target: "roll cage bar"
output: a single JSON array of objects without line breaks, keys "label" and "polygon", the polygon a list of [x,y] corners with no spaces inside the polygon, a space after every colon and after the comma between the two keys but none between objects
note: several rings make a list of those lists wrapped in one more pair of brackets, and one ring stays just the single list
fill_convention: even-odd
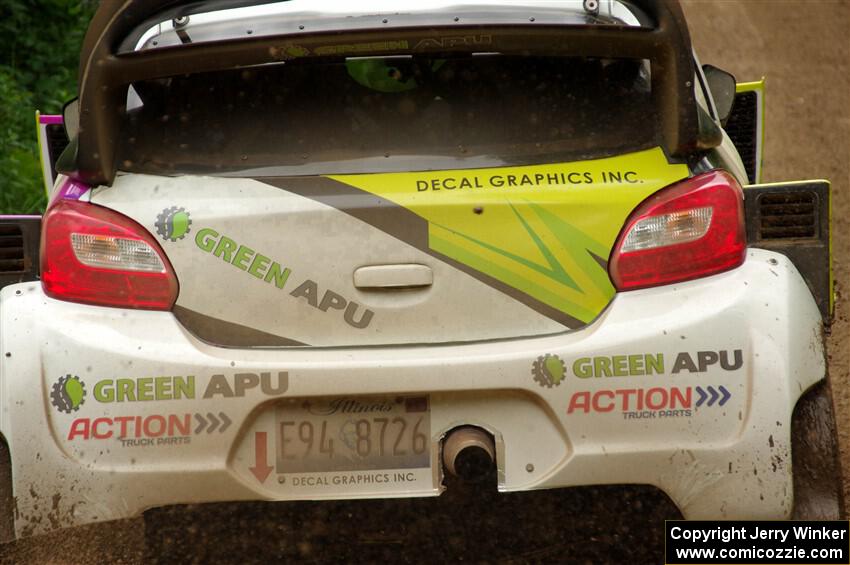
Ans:
[{"label": "roll cage bar", "polygon": [[218,71],[282,61],[292,64],[313,60],[339,60],[349,56],[413,54],[463,54],[483,51],[480,42],[462,40],[471,37],[487,39],[486,51],[510,55],[617,57],[649,59],[652,66],[652,89],[661,123],[659,143],[670,157],[684,160],[695,152],[719,145],[718,137],[701,135],[699,110],[694,95],[695,66],[688,29],[678,0],[630,0],[630,4],[644,12],[655,23],[654,27],[635,27],[616,25],[459,25],[426,25],[411,27],[289,34],[206,42],[118,54],[119,46],[134,30],[193,13],[270,3],[274,0],[119,0],[101,3],[88,29],[81,52],[78,136],[59,163],[59,171],[93,186],[112,183],[116,170],[116,152],[129,83],[197,72]]}]

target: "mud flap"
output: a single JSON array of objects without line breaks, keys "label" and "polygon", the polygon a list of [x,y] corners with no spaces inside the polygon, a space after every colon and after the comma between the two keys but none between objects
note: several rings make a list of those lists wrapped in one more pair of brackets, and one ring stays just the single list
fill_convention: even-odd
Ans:
[{"label": "mud flap", "polygon": [[831,265],[830,206],[830,183],[823,180],[804,181],[747,186],[744,190],[747,239],[749,246],[768,250],[784,254],[792,261],[804,279],[813,295],[825,321],[831,318],[834,304]]},{"label": "mud flap", "polygon": [[792,518],[798,520],[837,520],[844,514],[841,494],[841,475],[838,454],[837,439],[832,400],[828,381],[822,381],[810,389],[797,403],[792,420],[792,453],[794,485],[794,509]]},{"label": "mud flap", "polygon": [[[749,245],[782,253],[794,263],[813,295],[824,320],[831,319],[834,304],[831,263],[830,212],[830,187],[828,181],[803,181],[798,182],[748,186],[745,190],[746,225]],[[838,456],[837,439],[829,381],[825,380],[812,387],[797,403],[792,418],[792,450],[794,493],[793,519],[837,519],[843,515],[843,502],[841,496],[841,475]]]}]

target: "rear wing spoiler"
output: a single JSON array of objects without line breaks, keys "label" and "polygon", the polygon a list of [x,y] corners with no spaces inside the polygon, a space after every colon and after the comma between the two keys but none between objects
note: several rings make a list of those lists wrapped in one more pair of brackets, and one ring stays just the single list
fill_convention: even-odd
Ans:
[{"label": "rear wing spoiler", "polygon": [[695,68],[689,32],[678,0],[628,0],[624,2],[645,14],[654,25],[650,28],[615,25],[558,25],[529,23],[521,25],[446,25],[446,13],[438,20],[424,20],[421,26],[388,27],[327,32],[306,32],[215,41],[123,53],[118,49],[128,36],[138,34],[138,30],[173,18],[214,10],[269,3],[269,0],[126,0],[101,3],[85,37],[80,65],[79,134],[60,163],[60,172],[91,185],[112,184],[116,168],[116,147],[129,86],[134,82],[196,72],[219,71],[283,61],[293,64],[312,59],[340,60],[348,56],[496,52],[508,55],[568,55],[602,57],[624,57],[648,59],[652,65],[652,91],[658,107],[662,147],[670,157],[683,162],[695,152],[719,145],[722,135],[701,117],[694,93]]}]

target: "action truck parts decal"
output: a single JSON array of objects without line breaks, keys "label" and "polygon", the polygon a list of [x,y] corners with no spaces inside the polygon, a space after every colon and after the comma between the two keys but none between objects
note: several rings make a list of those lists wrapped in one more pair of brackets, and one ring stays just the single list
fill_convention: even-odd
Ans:
[{"label": "action truck parts decal", "polygon": [[648,419],[692,416],[696,409],[722,408],[733,395],[725,386],[654,387],[647,389],[634,388],[628,389],[609,389],[575,392],[571,396],[567,410],[567,415],[617,412],[622,413],[624,419]]},{"label": "action truck parts decal", "polygon": [[67,437],[67,441],[92,440],[114,440],[120,443],[122,447],[144,447],[182,445],[190,443],[192,435],[207,435],[215,433],[222,434],[231,426],[232,420],[225,412],[205,413],[158,414],[143,416],[138,415],[94,418],[77,418],[71,423]]}]

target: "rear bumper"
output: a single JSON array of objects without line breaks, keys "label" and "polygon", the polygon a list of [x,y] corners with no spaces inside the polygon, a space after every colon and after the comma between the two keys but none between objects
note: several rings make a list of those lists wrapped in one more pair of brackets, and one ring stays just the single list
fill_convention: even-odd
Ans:
[{"label": "rear bumper", "polygon": [[[687,518],[767,519],[789,517],[793,504],[790,431],[792,411],[802,393],[825,376],[820,313],[804,281],[785,256],[753,248],[742,268],[695,282],[620,294],[595,324],[572,334],[482,344],[380,348],[255,350],[214,348],[188,335],[170,313],[120,310],[63,303],[46,298],[37,283],[14,285],[0,291],[0,427],[11,452],[18,536],[31,535],[62,527],[132,516],[152,507],[179,503],[264,499],[275,500],[436,495],[440,492],[439,442],[444,433],[459,424],[473,424],[491,431],[497,440],[500,491],[513,491],[596,484],[651,484],[666,492]],[[429,397],[431,469],[418,470],[403,484],[363,480],[295,481],[274,471],[262,482],[256,472],[255,433],[275,434],[275,406],[283,399],[359,395],[423,395]],[[141,422],[196,414],[221,421],[213,434],[190,415],[192,430],[180,437]],[[97,382],[134,381],[136,394],[161,400],[109,401],[104,388],[95,396]],[[566,369],[559,383],[533,372],[534,361],[547,354],[559,357]],[[70,374],[86,387],[82,402],[51,396],[56,382]],[[178,395],[166,385],[156,389],[156,376],[195,376],[194,396]],[[229,392],[204,397],[215,379],[230,382]],[[239,374],[272,374],[268,387]],[[150,388],[141,393],[137,381],[149,378]],[[273,468],[275,444],[273,440],[268,453]]]}]

